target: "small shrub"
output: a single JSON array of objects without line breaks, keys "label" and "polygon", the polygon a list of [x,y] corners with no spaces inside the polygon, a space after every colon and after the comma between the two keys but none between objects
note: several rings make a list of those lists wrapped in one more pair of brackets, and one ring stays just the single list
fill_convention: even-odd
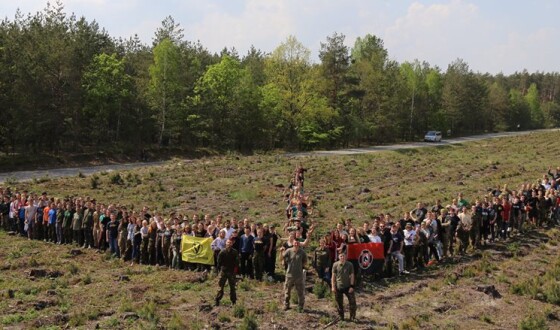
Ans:
[{"label": "small shrub", "polygon": [[445,276],[445,282],[450,285],[454,285],[456,284],[458,280],[458,276],[456,273],[452,272],[448,272]]},{"label": "small shrub", "polygon": [[110,328],[118,328],[119,324],[119,320],[115,317],[110,317],[106,322],[107,326]]},{"label": "small shrub", "polygon": [[467,277],[475,277],[477,274],[476,269],[474,267],[470,266],[464,269],[462,273],[462,276]]},{"label": "small shrub", "polygon": [[125,297],[124,296],[121,300],[119,308],[119,311],[124,313],[125,312],[130,312],[134,311],[134,309],[129,298]]},{"label": "small shrub", "polygon": [[250,291],[252,287],[251,285],[247,279],[243,279],[242,281],[238,283],[239,288],[243,290],[244,291]]},{"label": "small shrub", "polygon": [[98,188],[100,183],[100,179],[99,176],[95,175],[93,175],[90,179],[90,184],[92,189],[96,189]]},{"label": "small shrub", "polygon": [[77,327],[81,326],[85,324],[87,320],[87,316],[83,313],[81,312],[77,312],[70,315],[72,316],[69,317],[69,321],[68,323],[70,327]]},{"label": "small shrub", "polygon": [[189,328],[193,330],[200,330],[205,329],[205,325],[204,322],[197,318],[195,320],[191,320],[189,323]]},{"label": "small shrub", "polygon": [[24,317],[20,314],[12,314],[10,315],[4,316],[2,319],[2,324],[5,325],[10,325],[16,323],[18,323],[24,320]]},{"label": "small shrub", "polygon": [[507,250],[512,253],[513,257],[517,257],[518,255],[520,250],[520,246],[518,242],[514,242],[507,245]]},{"label": "small shrub", "polygon": [[255,316],[253,313],[249,313],[244,317],[242,322],[239,327],[240,330],[257,330],[258,328],[258,324]]},{"label": "small shrub", "polygon": [[244,306],[240,304],[236,304],[233,309],[233,316],[237,318],[242,318],[246,315],[245,314],[246,311]]},{"label": "small shrub", "polygon": [[82,282],[86,285],[90,284],[92,283],[92,279],[89,273],[87,274],[83,277]]},{"label": "small shrub", "polygon": [[17,185],[18,183],[18,179],[15,177],[9,177],[5,179],[5,184],[8,185]]},{"label": "small shrub", "polygon": [[146,303],[145,303],[139,311],[138,315],[142,318],[149,321],[156,322],[158,321],[158,317],[156,312],[157,308],[156,304],[154,301],[150,301]]},{"label": "small shrub", "polygon": [[313,287],[313,293],[318,297],[316,298],[320,299],[324,298],[329,295],[330,289],[323,281],[316,281]]},{"label": "small shrub", "polygon": [[521,320],[517,327],[521,330],[544,330],[548,329],[544,316],[530,315]]},{"label": "small shrub", "polygon": [[494,324],[493,320],[487,315],[482,315],[480,318],[480,320],[488,324]]},{"label": "small shrub", "polygon": [[73,263],[72,263],[68,265],[68,270],[70,274],[75,275],[79,272],[79,269],[77,265]]},{"label": "small shrub", "polygon": [[223,323],[227,323],[231,322],[231,321],[230,317],[225,314],[221,313],[218,316],[218,321]]},{"label": "small shrub", "polygon": [[22,252],[20,250],[13,250],[8,253],[8,259],[17,259],[23,256]]},{"label": "small shrub", "polygon": [[116,173],[110,176],[110,183],[116,185],[120,185],[124,184],[124,181],[120,174],[121,173]]},{"label": "small shrub", "polygon": [[38,267],[39,265],[39,264],[34,257],[31,257],[29,262],[29,266],[32,267]]},{"label": "small shrub", "polygon": [[274,313],[278,311],[279,309],[279,308],[278,304],[276,300],[268,300],[265,305],[265,309],[267,312]]},{"label": "small shrub", "polygon": [[560,285],[555,281],[548,281],[542,288],[543,293],[546,301],[549,303],[553,304],[560,305]]},{"label": "small shrub", "polygon": [[174,330],[180,330],[185,329],[188,327],[187,326],[183,320],[178,314],[174,312],[167,326],[167,329]]},{"label": "small shrub", "polygon": [[332,321],[330,317],[326,316],[321,316],[319,320],[319,323],[323,325],[329,324]]}]

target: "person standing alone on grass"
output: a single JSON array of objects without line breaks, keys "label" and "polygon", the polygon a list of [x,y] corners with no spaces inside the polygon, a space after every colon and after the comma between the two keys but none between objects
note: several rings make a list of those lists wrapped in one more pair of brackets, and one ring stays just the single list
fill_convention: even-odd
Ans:
[{"label": "person standing alone on grass", "polygon": [[350,313],[349,320],[354,322],[356,315],[356,311],[357,309],[354,290],[355,279],[353,263],[348,262],[346,255],[341,253],[339,256],[339,261],[335,262],[332,269],[333,276],[331,282],[331,289],[335,294],[335,298],[337,305],[338,314],[341,320],[344,320],[344,316],[343,295],[346,295],[349,302],[349,307]]},{"label": "person standing alone on grass", "polygon": [[227,281],[229,285],[230,289],[230,297],[231,303],[235,305],[236,303],[235,276],[235,269],[239,263],[239,258],[237,250],[233,249],[232,246],[233,241],[227,239],[225,249],[221,250],[218,256],[217,266],[220,272],[218,281],[219,289],[216,296],[215,301],[215,305],[219,307],[220,300],[222,299],[224,292],[224,287]]},{"label": "person standing alone on grass", "polygon": [[284,293],[285,297],[284,306],[284,310],[288,310],[290,307],[290,296],[292,288],[295,286],[298,297],[298,312],[303,312],[305,297],[304,292],[305,288],[304,277],[304,268],[307,263],[307,255],[300,247],[300,241],[294,241],[293,246],[285,251],[283,255],[283,259],[287,267],[286,272],[286,277],[284,287]]}]

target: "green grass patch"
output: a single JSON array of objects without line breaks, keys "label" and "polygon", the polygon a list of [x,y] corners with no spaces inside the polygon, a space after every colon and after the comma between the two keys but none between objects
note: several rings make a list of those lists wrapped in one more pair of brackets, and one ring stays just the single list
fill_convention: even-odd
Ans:
[{"label": "green grass patch", "polygon": [[252,201],[256,199],[258,195],[256,191],[251,189],[241,189],[243,190],[232,191],[234,192],[230,193],[230,197],[234,200],[241,201]]}]

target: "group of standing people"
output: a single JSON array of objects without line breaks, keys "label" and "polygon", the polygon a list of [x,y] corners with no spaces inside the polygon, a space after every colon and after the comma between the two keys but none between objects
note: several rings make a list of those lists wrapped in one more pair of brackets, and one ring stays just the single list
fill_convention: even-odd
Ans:
[{"label": "group of standing people", "polygon": [[[320,245],[314,252],[313,263],[320,277],[327,281],[332,272],[332,265],[349,244],[374,242],[384,244],[385,263],[380,275],[392,276],[396,262],[399,275],[405,275],[414,270],[420,270],[429,265],[444,261],[448,257],[459,255],[493,244],[498,241],[506,241],[515,236],[524,235],[528,227],[556,226],[560,224],[560,167],[554,173],[550,170],[534,183],[523,183],[517,190],[509,189],[507,185],[493,189],[489,189],[486,195],[469,202],[460,192],[449,204],[444,206],[439,199],[429,207],[420,201],[413,210],[404,212],[402,217],[395,218],[390,214],[384,214],[374,217],[373,222],[365,221],[356,227],[350,219],[337,224],[335,228],[320,239]],[[357,265],[357,261],[351,260],[356,271],[356,283],[360,282],[360,269]]]},{"label": "group of standing people", "polygon": [[166,220],[156,211],[153,216],[147,206],[138,212],[116,204],[106,205],[88,197],[59,199],[48,196],[46,192],[40,195],[0,188],[0,226],[6,230],[16,232],[29,239],[42,240],[58,244],[71,244],[79,247],[97,249],[101,252],[108,250],[116,257],[135,263],[165,266],[174,269],[209,270],[204,265],[184,263],[181,256],[182,236],[211,237],[219,288],[214,303],[219,305],[224,293],[224,286],[229,283],[231,303],[236,304],[236,278],[240,276],[258,280],[276,281],[277,250],[285,272],[284,293],[284,308],[290,310],[291,290],[296,290],[299,312],[304,308],[306,270],[310,261],[320,280],[327,284],[335,295],[339,317],[344,319],[343,296],[347,296],[350,307],[350,320],[356,319],[355,288],[359,287],[361,279],[360,268],[355,260],[348,260],[346,252],[349,244],[374,242],[383,244],[385,256],[384,274],[391,276],[396,261],[399,274],[404,275],[449,257],[488,245],[498,240],[507,240],[513,235],[523,235],[528,226],[556,226],[560,218],[560,167],[553,174],[550,170],[534,184],[522,184],[518,190],[510,190],[507,185],[491,190],[480,199],[468,202],[460,192],[446,207],[438,199],[429,209],[420,201],[413,210],[404,212],[401,218],[395,218],[390,214],[381,214],[357,226],[349,219],[337,224],[335,228],[319,238],[319,246],[309,258],[304,248],[309,246],[316,224],[308,218],[312,213],[312,200],[304,191],[304,168],[298,165],[286,193],[286,219],[282,232],[285,238],[276,232],[276,226],[233,217],[224,221],[222,214],[214,216],[193,214],[191,218],[182,214],[171,213]]}]

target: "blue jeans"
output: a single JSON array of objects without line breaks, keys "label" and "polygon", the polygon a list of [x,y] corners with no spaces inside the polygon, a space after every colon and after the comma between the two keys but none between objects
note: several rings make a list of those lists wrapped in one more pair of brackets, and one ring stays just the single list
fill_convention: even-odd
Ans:
[{"label": "blue jeans", "polygon": [[140,243],[137,243],[133,242],[133,245],[132,254],[131,258],[133,262],[139,260],[140,252]]},{"label": "blue jeans", "polygon": [[119,259],[120,257],[120,250],[119,252],[118,242],[117,238],[109,237],[109,243],[110,251],[111,253],[116,255]]}]

